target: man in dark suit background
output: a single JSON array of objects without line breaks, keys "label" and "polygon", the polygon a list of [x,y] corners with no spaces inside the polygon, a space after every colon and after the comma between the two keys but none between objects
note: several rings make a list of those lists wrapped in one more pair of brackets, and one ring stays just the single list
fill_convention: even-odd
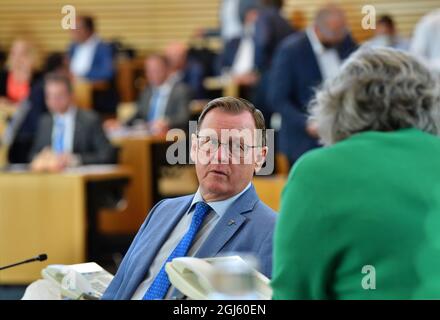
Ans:
[{"label": "man in dark suit background", "polygon": [[35,140],[30,153],[31,160],[37,156],[42,151],[51,149],[56,156],[58,167],[62,168],[72,166],[76,166],[82,164],[95,164],[116,163],[116,155],[115,150],[106,137],[102,128],[99,117],[93,112],[76,108],[73,104],[72,93],[72,88],[69,80],[66,76],[54,73],[50,73],[45,78],[45,89],[46,103],[50,113],[43,116],[40,120]]},{"label": "man in dark suit background", "polygon": [[282,0],[251,0],[244,1],[240,1],[241,18],[243,22],[243,33],[240,37],[234,38],[225,43],[224,51],[220,57],[221,69],[229,69],[235,82],[241,86],[241,95],[250,100],[259,106],[266,120],[266,126],[269,126],[269,122],[271,117],[271,112],[267,104],[267,92],[269,72],[272,63],[272,59],[275,49],[282,40],[295,31],[282,16],[280,12],[283,4]]},{"label": "man in dark suit background", "polygon": [[191,100],[191,92],[188,86],[181,81],[175,81],[174,78],[170,78],[170,69],[168,59],[161,55],[150,55],[145,62],[145,73],[148,83],[148,85],[141,94],[137,104],[137,112],[128,122],[129,126],[137,121],[146,122],[153,134],[165,134],[169,128],[184,128],[188,125],[188,121],[190,116],[189,108],[189,104]]},{"label": "man in dark suit background", "polygon": [[314,88],[323,81],[335,75],[338,71],[341,64],[357,47],[347,30],[347,26],[344,12],[338,7],[331,4],[319,10],[315,17],[313,25],[304,32],[298,33],[287,37],[280,45],[275,55],[269,82],[269,101],[273,110],[280,113],[282,117],[281,129],[278,136],[279,150],[284,153],[292,164],[305,152],[319,146],[317,134],[313,124],[307,124],[307,106],[314,93]]}]

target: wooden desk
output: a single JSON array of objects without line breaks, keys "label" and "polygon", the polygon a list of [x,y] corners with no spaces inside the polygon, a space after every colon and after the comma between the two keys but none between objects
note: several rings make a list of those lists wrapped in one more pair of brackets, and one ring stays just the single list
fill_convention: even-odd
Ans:
[{"label": "wooden desk", "polygon": [[48,253],[48,260],[42,263],[36,262],[6,270],[0,272],[0,284],[28,283],[40,278],[40,270],[48,264],[71,264],[85,262],[87,252],[87,216],[86,211],[88,202],[86,190],[88,182],[109,181],[113,179],[131,178],[131,170],[123,167],[103,166],[92,166],[82,170],[78,169],[58,174],[41,174],[25,172],[0,172],[0,265],[5,265],[26,259],[42,253]]}]

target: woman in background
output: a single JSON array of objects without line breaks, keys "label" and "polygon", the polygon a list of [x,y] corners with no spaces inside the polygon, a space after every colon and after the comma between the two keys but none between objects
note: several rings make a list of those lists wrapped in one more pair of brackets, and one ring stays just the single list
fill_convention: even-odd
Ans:
[{"label": "woman in background", "polygon": [[325,83],[312,104],[312,120],[316,122],[320,136],[326,147],[306,153],[293,167],[282,195],[281,212],[275,232],[273,281],[274,299],[440,299],[440,138],[440,79],[410,55],[396,50],[383,48],[360,50],[349,59],[337,77]]},{"label": "woman in background", "polygon": [[5,103],[17,105],[25,100],[29,96],[32,82],[36,79],[38,75],[35,71],[36,60],[35,51],[31,44],[24,40],[15,40],[12,45],[9,54],[7,62],[7,68],[1,71],[0,72],[0,98]]}]

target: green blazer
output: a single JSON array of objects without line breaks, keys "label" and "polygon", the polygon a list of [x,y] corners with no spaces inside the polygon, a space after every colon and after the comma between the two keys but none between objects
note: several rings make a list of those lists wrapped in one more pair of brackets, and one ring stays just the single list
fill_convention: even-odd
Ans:
[{"label": "green blazer", "polygon": [[273,299],[440,299],[440,138],[415,129],[405,129],[392,132],[377,132],[373,131],[357,134],[332,146],[312,151],[304,155],[294,166],[282,194],[281,213],[276,227],[274,243]]}]

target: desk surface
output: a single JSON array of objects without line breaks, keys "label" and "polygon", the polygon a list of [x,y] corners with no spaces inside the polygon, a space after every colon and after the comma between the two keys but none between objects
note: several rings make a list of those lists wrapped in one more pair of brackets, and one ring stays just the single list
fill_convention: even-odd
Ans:
[{"label": "desk surface", "polygon": [[42,263],[37,262],[5,270],[0,273],[0,283],[27,283],[40,278],[40,270],[48,264],[71,264],[84,262],[86,254],[87,210],[87,201],[86,188],[87,182],[99,180],[100,181],[131,177],[131,170],[124,167],[95,166],[78,168],[67,172],[51,174],[32,173],[21,170],[15,170],[0,173],[0,265],[5,265],[26,259],[41,253],[48,253],[48,260]]}]

